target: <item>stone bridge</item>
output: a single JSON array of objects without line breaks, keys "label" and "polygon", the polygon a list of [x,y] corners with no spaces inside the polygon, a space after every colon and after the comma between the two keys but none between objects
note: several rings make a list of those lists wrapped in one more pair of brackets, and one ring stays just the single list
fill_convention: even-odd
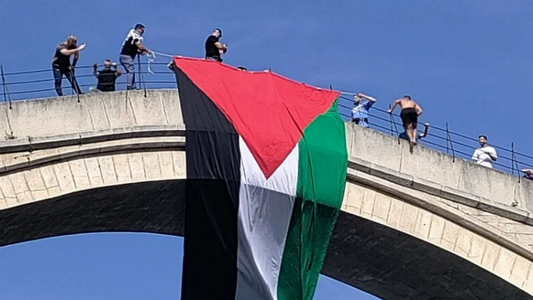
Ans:
[{"label": "stone bridge", "polygon": [[[495,170],[486,169],[422,146],[411,155],[405,142],[371,129],[354,128],[347,123],[347,139],[350,157],[345,198],[323,271],[326,275],[387,300],[470,299],[533,299],[533,183]],[[148,232],[181,236],[183,232],[185,161],[186,144],[177,90],[154,90],[147,92],[123,92],[48,99],[14,102],[11,109],[7,104],[0,105],[0,127],[5,138],[0,141],[0,246],[54,236],[91,232],[116,231]]]}]

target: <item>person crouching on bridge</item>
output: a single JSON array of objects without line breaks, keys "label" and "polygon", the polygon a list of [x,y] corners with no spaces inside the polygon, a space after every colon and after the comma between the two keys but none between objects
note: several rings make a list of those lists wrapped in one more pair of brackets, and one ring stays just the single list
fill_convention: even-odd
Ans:
[{"label": "person crouching on bridge", "polygon": [[393,103],[392,107],[388,110],[389,114],[392,114],[396,106],[400,105],[402,109],[400,116],[402,120],[403,126],[409,138],[410,144],[410,149],[412,152],[413,146],[417,144],[417,128],[418,118],[423,112],[422,108],[409,96],[407,95],[402,98],[398,99]]},{"label": "person crouching on bridge", "polygon": [[132,90],[136,89],[135,78],[135,68],[134,61],[137,54],[143,55],[147,53],[151,53],[151,51],[144,46],[142,36],[145,31],[145,26],[142,24],[136,24],[134,28],[130,30],[123,44],[119,60],[125,70],[127,74],[127,90]]},{"label": "person crouching on bridge", "polygon": [[110,92],[115,91],[116,79],[122,75],[117,64],[112,62],[109,58],[104,61],[104,67],[102,70],[98,70],[98,65],[96,62],[93,66],[93,75],[98,79],[98,83],[96,89],[101,92]]},{"label": "person crouching on bridge", "polygon": [[[79,58],[79,52],[85,49],[85,43],[77,47],[77,38],[72,35],[67,38],[67,40],[59,44],[56,48],[55,54],[52,61],[52,68],[53,72],[55,89],[58,96],[63,96],[62,87],[62,79],[64,75],[70,83],[74,91],[78,94],[82,94],[81,90],[75,77],[75,67]],[[74,55],[74,58],[71,64],[70,55]]]},{"label": "person crouching on bridge", "polygon": [[220,62],[224,61],[221,57],[221,55],[227,52],[227,45],[223,44],[219,41],[222,36],[222,30],[217,28],[213,32],[207,39],[205,43],[205,52],[206,50],[205,58],[208,60],[214,60]]},{"label": "person crouching on bridge", "polygon": [[[418,134],[417,139],[420,140],[428,136],[429,126],[430,126],[429,123],[424,123],[424,130],[422,133]],[[403,131],[405,132],[400,133],[398,137],[401,139],[409,141],[409,137],[408,136],[407,131]]]}]

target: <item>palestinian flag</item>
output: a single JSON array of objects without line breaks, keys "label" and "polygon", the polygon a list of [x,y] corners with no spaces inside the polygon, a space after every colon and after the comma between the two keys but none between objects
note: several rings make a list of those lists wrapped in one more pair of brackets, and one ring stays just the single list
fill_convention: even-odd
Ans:
[{"label": "palestinian flag", "polygon": [[186,127],[187,157],[186,209],[182,295],[182,300],[273,300],[312,299],[327,250],[330,237],[338,216],[344,193],[347,167],[347,155],[344,124],[337,111],[338,92],[316,88],[290,80],[270,72],[246,72],[217,62],[186,58],[175,58],[174,65],[177,77],[182,111]]}]

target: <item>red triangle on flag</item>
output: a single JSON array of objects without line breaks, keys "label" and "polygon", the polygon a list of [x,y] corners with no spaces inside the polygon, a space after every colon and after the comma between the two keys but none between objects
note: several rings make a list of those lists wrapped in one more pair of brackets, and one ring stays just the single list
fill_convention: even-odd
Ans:
[{"label": "red triangle on flag", "polygon": [[199,59],[176,57],[174,61],[177,67],[204,93],[209,97],[224,114],[243,138],[266,178],[270,177],[281,164],[300,140],[306,127],[318,116],[326,112],[340,95],[338,91],[325,90],[288,79],[271,72],[248,72],[214,61]]}]

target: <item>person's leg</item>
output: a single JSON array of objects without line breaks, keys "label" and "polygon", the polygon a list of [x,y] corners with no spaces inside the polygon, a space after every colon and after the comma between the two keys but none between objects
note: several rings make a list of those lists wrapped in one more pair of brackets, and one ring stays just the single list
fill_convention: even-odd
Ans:
[{"label": "person's leg", "polygon": [[65,75],[67,79],[70,83],[73,90],[78,94],[82,94],[82,92],[77,82],[75,75],[74,70],[71,69],[67,71],[66,70]]},{"label": "person's leg", "polygon": [[62,74],[60,70],[54,67],[53,67],[52,71],[53,71],[54,80],[54,84],[56,92],[58,96],[63,96],[61,84],[62,84]]},{"label": "person's leg", "polygon": [[133,59],[129,56],[125,55],[121,55],[120,58],[120,62],[126,71],[127,75],[127,88],[128,90],[135,89],[135,70],[134,63]]}]

